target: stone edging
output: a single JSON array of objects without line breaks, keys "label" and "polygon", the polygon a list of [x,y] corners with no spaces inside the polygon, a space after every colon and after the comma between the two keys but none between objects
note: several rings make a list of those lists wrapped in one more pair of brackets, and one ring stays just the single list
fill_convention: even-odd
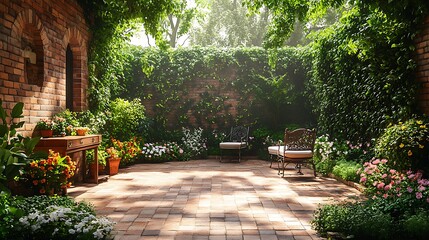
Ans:
[{"label": "stone edging", "polygon": [[330,174],[329,172],[328,177],[336,179],[336,180],[341,182],[348,186],[352,187],[356,189],[361,192],[365,192],[364,191],[366,188],[363,186],[357,183],[350,181],[345,180],[331,173]]}]

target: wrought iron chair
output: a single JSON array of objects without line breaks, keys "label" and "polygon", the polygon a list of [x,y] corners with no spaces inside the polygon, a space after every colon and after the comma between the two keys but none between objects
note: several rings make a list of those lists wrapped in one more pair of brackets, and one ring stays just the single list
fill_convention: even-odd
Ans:
[{"label": "wrought iron chair", "polygon": [[315,165],[313,161],[308,161],[313,158],[313,152],[316,136],[316,129],[307,129],[301,128],[291,131],[285,128],[284,142],[284,146],[279,146],[278,151],[278,172],[279,176],[281,170],[284,178],[284,172],[287,165],[291,163],[295,163],[299,174],[303,174],[301,170],[302,165],[310,162],[312,165],[314,173],[314,176],[316,176],[316,170]]},{"label": "wrought iron chair", "polygon": [[239,126],[235,126],[237,127],[232,127],[229,136],[228,134],[229,140],[230,141],[222,142],[219,144],[220,150],[220,161],[222,161],[222,150],[238,150],[239,158],[238,160],[240,163],[241,159],[241,150],[247,148],[248,146],[249,131],[249,127]]}]

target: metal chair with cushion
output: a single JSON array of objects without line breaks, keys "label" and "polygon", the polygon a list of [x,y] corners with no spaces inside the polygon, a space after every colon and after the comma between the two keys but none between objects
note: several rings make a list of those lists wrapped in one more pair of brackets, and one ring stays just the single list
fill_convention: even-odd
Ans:
[{"label": "metal chair with cushion", "polygon": [[232,127],[229,136],[229,141],[222,142],[219,144],[221,156],[220,154],[220,161],[222,161],[222,150],[238,150],[239,157],[238,160],[240,163],[241,159],[241,150],[247,148],[248,146],[249,127],[239,126],[235,127]]},{"label": "metal chair with cushion", "polygon": [[310,161],[313,157],[313,152],[316,136],[316,129],[309,129],[301,128],[291,131],[286,128],[284,136],[284,145],[278,147],[278,173],[280,176],[280,171],[282,171],[282,176],[284,176],[285,167],[291,163],[295,163],[299,174],[303,174],[301,170],[301,166],[307,163],[311,163],[314,171],[314,176],[316,176],[316,170],[314,162]]}]

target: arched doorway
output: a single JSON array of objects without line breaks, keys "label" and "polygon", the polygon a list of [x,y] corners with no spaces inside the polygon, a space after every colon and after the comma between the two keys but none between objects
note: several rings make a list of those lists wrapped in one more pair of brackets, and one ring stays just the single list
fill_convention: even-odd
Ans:
[{"label": "arched doorway", "polygon": [[70,109],[71,111],[75,110],[73,108],[73,81],[74,83],[73,76],[73,70],[74,72],[73,65],[73,53],[70,47],[70,45],[68,45],[66,51],[66,108]]}]

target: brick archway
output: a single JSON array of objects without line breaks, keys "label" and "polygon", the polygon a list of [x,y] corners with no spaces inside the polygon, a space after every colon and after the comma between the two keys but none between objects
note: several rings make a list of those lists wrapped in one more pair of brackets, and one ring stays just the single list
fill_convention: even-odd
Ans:
[{"label": "brick archway", "polygon": [[[20,58],[18,61],[22,64],[21,71],[17,71],[20,75],[19,83],[26,83],[41,86],[44,84],[46,77],[47,62],[45,60],[46,51],[50,43],[50,42],[41,20],[32,9],[26,9],[18,14],[14,21],[11,30],[11,39],[9,43],[14,46],[9,50]],[[29,72],[34,72],[31,77],[30,79]]]},{"label": "brick archway", "polygon": [[[67,51],[67,47],[69,46],[71,50],[73,57],[73,96],[73,111],[82,111],[87,109],[87,103],[86,99],[88,84],[88,75],[86,69],[86,64],[87,54],[85,41],[80,31],[76,27],[67,28],[67,29],[64,35],[62,45],[64,53]],[[66,69],[66,62],[64,62],[64,69]],[[64,74],[65,77],[65,71]]]}]

